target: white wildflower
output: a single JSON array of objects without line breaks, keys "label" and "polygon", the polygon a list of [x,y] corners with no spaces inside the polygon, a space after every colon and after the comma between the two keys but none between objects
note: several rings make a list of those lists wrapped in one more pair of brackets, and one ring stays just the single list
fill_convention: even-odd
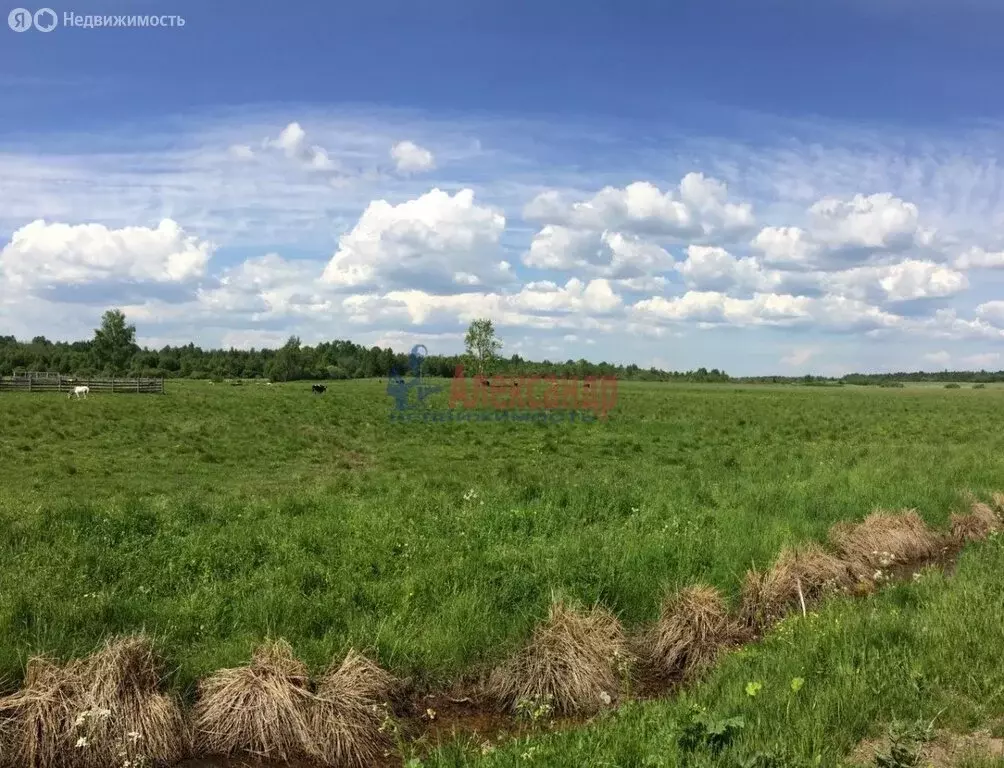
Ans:
[{"label": "white wildflower", "polygon": [[87,747],[88,743],[86,737],[80,737],[76,743],[76,747],[79,748]]}]

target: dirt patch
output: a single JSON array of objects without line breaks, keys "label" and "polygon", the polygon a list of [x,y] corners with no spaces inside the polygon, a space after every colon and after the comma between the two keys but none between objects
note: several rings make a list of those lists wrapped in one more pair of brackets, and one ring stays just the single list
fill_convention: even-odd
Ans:
[{"label": "dirt patch", "polygon": [[[1004,758],[1004,739],[992,737],[988,731],[977,731],[970,734],[957,734],[942,730],[935,732],[934,739],[920,746],[920,768],[954,768],[967,759],[978,758]],[[848,757],[849,764],[855,766],[874,766],[876,754],[886,754],[890,746],[889,736],[866,740],[860,743]]]}]

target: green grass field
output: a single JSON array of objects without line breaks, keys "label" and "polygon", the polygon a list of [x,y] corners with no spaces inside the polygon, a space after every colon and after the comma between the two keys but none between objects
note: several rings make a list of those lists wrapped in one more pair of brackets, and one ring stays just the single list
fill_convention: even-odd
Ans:
[{"label": "green grass field", "polygon": [[[512,652],[545,614],[553,593],[610,607],[628,627],[655,618],[664,588],[703,580],[735,596],[745,569],[769,563],[783,544],[823,538],[832,522],[859,518],[875,508],[915,507],[935,527],[965,505],[960,493],[1004,489],[1004,390],[636,384],[621,383],[618,406],[606,424],[391,424],[384,381],[349,381],[315,397],[308,383],[270,386],[169,382],[167,395],[95,395],[83,402],[45,394],[0,394],[0,675],[16,683],[30,654],[82,655],[110,634],[146,628],[176,669],[172,684],[189,696],[198,677],[245,661],[252,645],[268,636],[283,636],[315,670],[352,646],[374,648],[385,667],[437,686]],[[837,603],[751,654],[732,657],[692,695],[718,712],[743,712],[748,744],[783,744],[801,758],[842,753],[873,718],[922,713],[947,702],[963,725],[1004,710],[1004,674],[999,659],[1004,623],[1003,550],[992,541],[967,555],[957,580],[926,579],[856,604]],[[590,729],[536,741],[535,765],[676,765],[667,731],[685,700],[630,706]],[[442,764],[516,765],[528,745],[486,755],[457,749],[439,754]],[[745,677],[764,681],[762,697],[744,697]],[[807,681],[798,699],[784,693],[796,675]]]}]

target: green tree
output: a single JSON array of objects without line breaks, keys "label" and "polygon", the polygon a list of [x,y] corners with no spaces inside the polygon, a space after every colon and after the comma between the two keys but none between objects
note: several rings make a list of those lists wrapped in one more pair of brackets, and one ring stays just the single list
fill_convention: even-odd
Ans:
[{"label": "green tree", "polygon": [[465,343],[467,356],[474,361],[479,375],[489,372],[502,347],[502,343],[496,336],[493,322],[489,319],[475,319],[470,325],[465,338]]},{"label": "green tree", "polygon": [[266,367],[266,374],[273,380],[288,381],[297,379],[301,376],[302,360],[301,342],[298,336],[291,336]]},{"label": "green tree", "polygon": [[96,329],[92,345],[92,353],[95,365],[99,368],[110,369],[115,372],[126,370],[130,358],[138,349],[135,343],[136,326],[127,325],[125,314],[116,308],[103,313],[101,327]]}]

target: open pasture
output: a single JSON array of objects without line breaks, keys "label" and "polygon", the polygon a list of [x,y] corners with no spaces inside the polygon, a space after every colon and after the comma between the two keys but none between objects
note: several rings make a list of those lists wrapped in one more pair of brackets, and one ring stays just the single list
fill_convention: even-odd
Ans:
[{"label": "open pasture", "polygon": [[320,397],[305,383],[270,386],[169,382],[166,396],[96,395],[81,401],[45,394],[0,395],[0,675],[16,682],[29,655],[43,651],[67,657],[89,653],[106,635],[146,628],[176,667],[172,685],[189,694],[197,677],[245,661],[252,645],[268,636],[284,637],[313,669],[320,668],[351,646],[374,648],[385,667],[432,683],[450,680],[517,647],[546,613],[553,592],[586,603],[599,601],[629,625],[654,618],[664,586],[706,581],[734,597],[745,569],[770,562],[783,544],[823,538],[832,522],[859,518],[874,508],[916,507],[931,525],[943,526],[950,511],[965,506],[959,492],[998,490],[1004,473],[1004,389],[961,389],[621,384],[618,406],[605,424],[390,424],[386,381],[332,382]]}]

